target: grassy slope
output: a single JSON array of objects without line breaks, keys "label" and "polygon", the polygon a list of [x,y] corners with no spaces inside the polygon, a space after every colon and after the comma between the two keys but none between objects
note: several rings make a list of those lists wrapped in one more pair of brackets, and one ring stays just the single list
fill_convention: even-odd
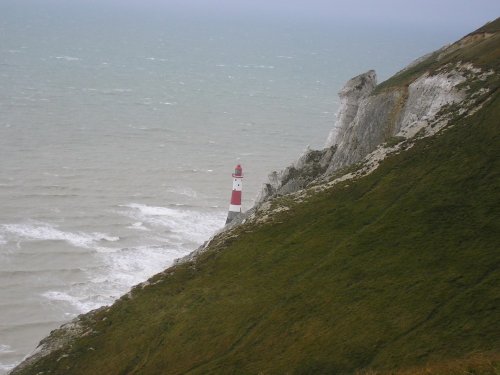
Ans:
[{"label": "grassy slope", "polygon": [[[425,71],[433,72],[444,65],[450,63],[454,64],[459,61],[466,62],[471,62],[476,66],[485,70],[492,69],[498,72],[500,71],[500,50],[498,46],[500,42],[500,18],[497,19],[470,34],[443,51],[437,51],[424,60],[412,67],[402,71],[377,86],[375,93],[395,87],[401,87],[409,85]],[[470,46],[463,46],[464,42],[472,37],[482,33],[492,33],[494,35]],[[459,46],[467,48],[455,48]]]},{"label": "grassy slope", "polygon": [[[307,204],[299,204],[276,217],[274,223],[258,227],[246,225],[239,228],[239,236],[213,247],[196,262],[178,266],[152,278],[154,285],[134,290],[132,299],[123,298],[109,309],[96,314],[92,332],[77,340],[72,347],[52,354],[25,372],[33,374],[50,369],[52,374],[260,373],[351,373],[358,369],[369,368],[378,371],[419,366],[427,363],[449,363],[474,353],[491,353],[497,360],[500,349],[500,187],[499,136],[500,98],[497,79],[487,84],[494,89],[493,99],[471,118],[454,119],[455,126],[438,137],[422,140],[412,149],[389,158],[372,174],[355,182],[349,182],[314,196]],[[498,359],[491,369],[500,367]]]}]

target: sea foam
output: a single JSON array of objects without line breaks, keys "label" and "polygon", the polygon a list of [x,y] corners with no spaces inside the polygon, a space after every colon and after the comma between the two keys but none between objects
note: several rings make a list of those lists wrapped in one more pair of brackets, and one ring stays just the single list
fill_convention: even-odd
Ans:
[{"label": "sea foam", "polygon": [[18,363],[8,364],[4,364],[0,362],[0,371],[9,371],[16,367]]},{"label": "sea foam", "polygon": [[74,316],[80,313],[84,313],[102,306],[111,304],[116,299],[128,291],[132,286],[144,281],[149,277],[161,271],[173,263],[173,260],[185,254],[185,250],[166,246],[142,246],[138,247],[126,248],[115,252],[101,253],[96,254],[102,264],[101,268],[87,271],[88,282],[74,284],[68,287],[46,291],[40,295],[51,301],[71,307]]},{"label": "sea foam", "polygon": [[60,291],[51,290],[41,294],[42,296],[52,301],[60,302],[64,302],[69,304],[75,308],[79,312],[86,312],[99,307],[107,302],[106,298],[99,301],[95,301],[96,299],[94,295],[80,294],[82,295],[71,295],[68,293]]},{"label": "sea foam", "polygon": [[[178,207],[173,208],[157,206],[150,206],[139,203],[131,203],[126,205],[121,205],[117,213],[132,219],[128,229],[139,230],[143,232],[140,237],[143,244],[138,246],[120,247],[105,247],[95,239],[105,240],[108,236],[82,236],[86,246],[92,246],[97,251],[93,254],[100,266],[86,271],[88,281],[47,291],[42,294],[43,297],[56,303],[66,305],[72,309],[74,315],[86,312],[104,305],[109,305],[117,298],[130,290],[132,286],[144,281],[148,278],[170,266],[174,260],[185,255],[193,250],[224,224],[225,213],[221,211],[210,210],[206,212]],[[64,237],[59,232],[58,237]]]},{"label": "sea foam", "polygon": [[0,345],[0,354],[5,353],[10,353],[14,352],[11,347],[12,346],[1,344]]},{"label": "sea foam", "polygon": [[77,61],[81,60],[81,59],[77,57],[67,56],[55,56],[54,58],[58,60],[71,61]]},{"label": "sea foam", "polygon": [[[13,353],[16,351],[12,350],[11,346],[3,344],[0,344],[0,357],[1,359],[2,355]],[[7,364],[2,362],[0,362],[0,371],[9,371],[13,369],[17,364],[18,363],[11,363]]]},{"label": "sea foam", "polygon": [[28,223],[26,224],[4,224],[0,226],[0,230],[6,235],[15,235],[17,240],[57,240],[64,241],[76,247],[91,248],[97,242],[102,240],[111,242],[119,240],[120,238],[97,232],[92,233],[76,232],[68,232],[60,230],[56,226],[46,223]]},{"label": "sea foam", "polygon": [[188,209],[148,206],[143,204],[134,203],[124,206],[130,208],[125,214],[139,222],[154,227],[163,227],[172,233],[180,235],[182,241],[190,242],[201,243],[217,230],[223,226],[225,217],[225,213],[221,212],[215,212],[205,213],[198,211]]}]

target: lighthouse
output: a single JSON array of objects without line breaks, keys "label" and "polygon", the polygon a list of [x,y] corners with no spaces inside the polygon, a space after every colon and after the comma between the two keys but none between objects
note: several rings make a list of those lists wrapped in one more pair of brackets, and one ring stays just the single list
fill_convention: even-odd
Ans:
[{"label": "lighthouse", "polygon": [[231,200],[230,203],[226,224],[230,223],[234,219],[241,214],[242,181],[243,177],[242,168],[239,164],[235,168],[234,172],[232,175],[233,179]]}]

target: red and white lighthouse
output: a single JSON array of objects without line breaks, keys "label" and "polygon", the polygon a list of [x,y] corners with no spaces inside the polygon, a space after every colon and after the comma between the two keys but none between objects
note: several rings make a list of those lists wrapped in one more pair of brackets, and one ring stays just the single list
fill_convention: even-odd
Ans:
[{"label": "red and white lighthouse", "polygon": [[241,214],[242,210],[241,211],[242,184],[243,174],[241,165],[238,164],[235,168],[233,175],[232,173],[233,181],[231,200],[227,217],[226,224],[230,223],[234,219]]}]

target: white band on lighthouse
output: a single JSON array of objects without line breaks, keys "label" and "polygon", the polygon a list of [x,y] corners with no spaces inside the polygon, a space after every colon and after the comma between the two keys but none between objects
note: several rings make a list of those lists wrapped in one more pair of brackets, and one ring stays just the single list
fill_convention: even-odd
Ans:
[{"label": "white band on lighthouse", "polygon": [[242,212],[241,206],[242,190],[242,183],[243,175],[241,166],[237,164],[235,171],[232,175],[233,179],[231,200],[230,203],[228,215],[226,222],[226,224],[230,222]]},{"label": "white band on lighthouse", "polygon": [[241,205],[236,205],[230,204],[229,209],[229,211],[236,212],[241,212]]},{"label": "white band on lighthouse", "polygon": [[242,177],[235,177],[233,180],[233,190],[241,191],[242,189]]}]

